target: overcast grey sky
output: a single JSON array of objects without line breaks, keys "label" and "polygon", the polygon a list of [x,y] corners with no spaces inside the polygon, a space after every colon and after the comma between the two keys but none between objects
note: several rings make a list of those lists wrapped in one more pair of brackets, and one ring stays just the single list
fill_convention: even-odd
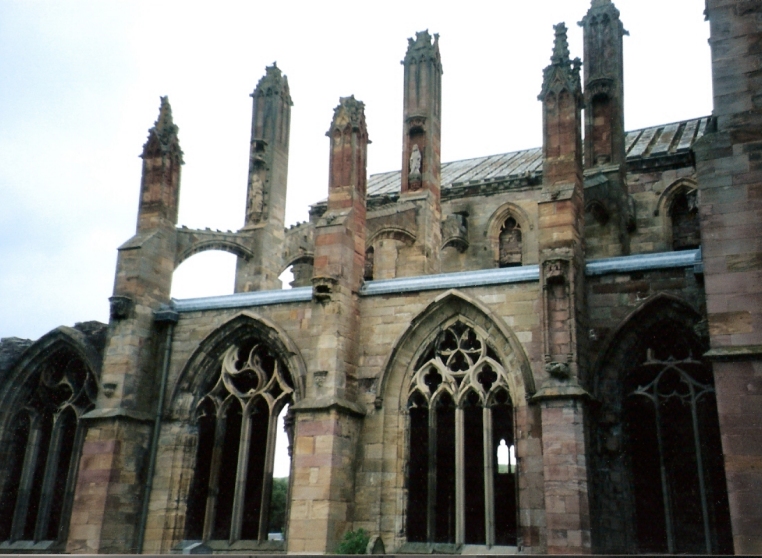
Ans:
[{"label": "overcast grey sky", "polygon": [[[169,95],[185,156],[181,188],[180,225],[238,230],[243,223],[251,112],[250,92],[273,60],[288,75],[293,99],[287,223],[307,219],[307,207],[327,194],[328,140],[324,135],[339,97],[353,94],[365,103],[370,138],[369,173],[400,168],[402,60],[409,37],[424,29],[439,33],[444,71],[442,159],[449,161],[541,145],[541,112],[537,96],[552,47],[553,24],[564,20],[569,27],[572,56],[582,56],[580,20],[589,7],[589,0],[430,2],[216,2],[213,6],[181,2],[0,1],[0,336],[39,337],[56,326],[94,319],[107,322],[117,247],[134,234],[141,166],[138,154],[158,113],[159,95]],[[702,0],[617,0],[625,27],[625,117],[628,130],[710,114],[711,110],[710,62]],[[206,252],[188,260],[176,271],[173,295],[181,297],[232,292],[233,255]]]}]

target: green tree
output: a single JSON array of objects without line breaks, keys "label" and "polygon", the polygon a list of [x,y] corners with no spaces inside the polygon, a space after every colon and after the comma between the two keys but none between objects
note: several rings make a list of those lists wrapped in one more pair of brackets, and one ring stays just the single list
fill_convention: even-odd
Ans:
[{"label": "green tree", "polygon": [[289,477],[283,477],[281,478],[273,478],[270,508],[269,525],[269,533],[282,533],[284,528],[285,522],[286,505]]}]

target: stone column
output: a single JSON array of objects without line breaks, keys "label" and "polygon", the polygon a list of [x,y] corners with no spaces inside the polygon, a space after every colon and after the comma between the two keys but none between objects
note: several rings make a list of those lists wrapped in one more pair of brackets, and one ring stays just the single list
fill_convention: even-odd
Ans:
[{"label": "stone column", "polygon": [[143,173],[136,235],[119,248],[114,294],[111,298],[111,315],[101,378],[102,387],[94,409],[83,417],[88,423],[73,504],[67,551],[74,553],[134,553],[143,494],[151,421],[153,417],[155,386],[158,380],[162,331],[154,322],[154,311],[169,301],[177,241],[176,228],[182,155],[168,99],[163,96],[159,117],[143,149]]},{"label": "stone column", "polygon": [[584,199],[581,158],[581,112],[582,100],[579,73],[579,60],[570,61],[565,24],[555,26],[556,37],[551,63],[544,71],[543,89],[538,98],[543,102],[544,142],[543,188],[539,205],[539,246],[544,372],[543,384],[532,400],[542,405],[543,473],[548,553],[591,553],[590,523],[584,431],[584,407],[581,400],[588,394],[579,386],[585,372],[584,352],[579,332],[583,330],[584,288]]},{"label": "stone column", "polygon": [[707,310],[711,350],[706,356],[714,360],[713,366],[734,547],[736,554],[762,554],[762,390],[762,196],[762,101],[759,77],[762,3],[738,0],[706,0],[706,12],[710,25],[715,123],[695,146]]},{"label": "stone column", "polygon": [[359,292],[365,267],[366,169],[368,136],[366,128],[363,103],[351,97],[341,98],[327,135],[331,138],[328,209],[316,225],[312,315],[315,325],[316,349],[308,373],[307,398],[292,406],[297,415],[288,541],[288,552],[331,553],[345,532],[351,528],[354,493],[354,465],[364,408],[356,402],[359,334]]}]

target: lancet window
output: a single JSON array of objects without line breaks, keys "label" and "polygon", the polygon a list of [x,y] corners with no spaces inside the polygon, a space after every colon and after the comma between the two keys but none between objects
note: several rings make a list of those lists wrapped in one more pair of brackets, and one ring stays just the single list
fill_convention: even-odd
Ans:
[{"label": "lancet window", "polygon": [[408,542],[502,545],[516,545],[516,473],[514,443],[514,415],[507,375],[496,352],[483,333],[461,321],[456,321],[441,331],[417,362],[408,395],[409,437],[407,534]]},{"label": "lancet window", "polygon": [[[729,552],[731,548],[728,506],[715,396],[711,369],[695,357],[683,343],[662,344],[648,349],[644,363],[630,371],[626,381],[624,406],[629,458],[631,463],[637,537],[640,552],[699,553],[715,554]],[[674,332],[662,331],[659,336],[663,339],[675,339]]]},{"label": "lancet window", "polygon": [[[225,352],[213,386],[201,399],[197,406],[198,443],[194,477],[189,496],[186,523],[186,538],[192,540],[223,540],[231,543],[240,540],[267,541],[269,533],[274,529],[273,518],[277,504],[274,500],[273,479],[278,417],[293,400],[294,384],[288,370],[268,347],[256,340],[251,340],[238,346],[232,346]],[[290,449],[293,434],[291,417],[287,415],[285,423]]]},{"label": "lancet window", "polygon": [[93,408],[97,392],[97,382],[90,370],[78,356],[67,350],[61,350],[48,359],[42,366],[37,383],[29,398],[21,402],[7,429],[8,434],[3,447],[4,458],[0,478],[4,477],[0,499],[0,539],[12,543],[16,541],[41,541],[62,542],[66,539],[77,472],[85,431],[81,418],[84,413]]},{"label": "lancet window", "polygon": [[522,234],[520,226],[513,217],[508,217],[501,228],[499,236],[499,267],[509,267],[522,265]]}]

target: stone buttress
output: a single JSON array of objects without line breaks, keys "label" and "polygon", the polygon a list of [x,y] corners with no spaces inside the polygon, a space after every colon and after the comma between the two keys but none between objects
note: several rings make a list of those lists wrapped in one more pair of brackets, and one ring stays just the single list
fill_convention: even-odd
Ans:
[{"label": "stone buttress", "polygon": [[584,29],[584,98],[585,132],[584,149],[585,203],[588,232],[586,236],[587,255],[592,258],[607,257],[629,254],[629,233],[635,225],[634,205],[630,204],[626,181],[626,168],[623,87],[623,36],[628,34],[619,18],[619,12],[611,0],[594,0],[588,12],[579,24]]},{"label": "stone buttress", "polygon": [[584,370],[581,338],[584,304],[584,195],[582,179],[581,126],[582,97],[579,76],[579,59],[570,60],[565,24],[555,25],[555,42],[551,63],[544,71],[543,87],[539,97],[543,104],[544,142],[543,186],[538,209],[539,248],[544,369],[544,382],[533,400],[541,404],[545,502],[547,529],[547,548],[549,553],[590,553],[591,547],[584,427],[584,399],[587,394],[580,386]]},{"label": "stone buttress", "polygon": [[260,80],[251,96],[253,100],[253,111],[245,221],[245,225],[238,234],[239,241],[247,246],[253,255],[250,259],[238,258],[235,292],[244,292],[275,289],[282,287],[278,278],[281,272],[283,246],[289,146],[291,100],[287,78],[274,63],[266,69],[266,75]]},{"label": "stone buttress", "polygon": [[356,452],[364,408],[356,402],[360,320],[358,293],[363,279],[365,255],[367,133],[363,103],[352,97],[344,97],[336,108],[328,136],[330,140],[330,167],[328,209],[316,224],[312,314],[316,329],[317,358],[309,363],[307,397],[293,406],[296,416],[296,428],[288,544],[288,552],[332,552],[341,536],[351,527]]},{"label": "stone buttress", "polygon": [[398,268],[398,276],[413,276],[439,272],[439,252],[441,244],[441,209],[440,205],[441,171],[441,84],[442,68],[437,33],[432,37],[427,31],[417,32],[415,40],[409,39],[408,50],[402,63],[404,67],[402,168],[401,173],[401,200],[415,203],[417,210],[417,238],[409,253],[404,265]]},{"label": "stone buttress", "polygon": [[759,501],[762,484],[762,240],[762,106],[759,45],[762,41],[762,3],[755,1],[727,0],[707,0],[705,13],[709,19],[713,85],[713,120],[706,134],[695,145],[702,247],[710,345],[707,357],[713,360],[714,379],[725,467],[734,549],[736,554],[762,554],[762,508]]},{"label": "stone buttress", "polygon": [[136,235],[119,248],[114,294],[111,298],[111,314],[102,372],[102,385],[95,408],[84,417],[89,423],[81,460],[72,513],[67,551],[79,553],[134,553],[142,501],[151,422],[154,409],[161,351],[164,338],[163,326],[154,322],[154,310],[169,302],[176,247],[176,230],[182,154],[168,99],[163,96],[158,120],[150,131],[142,152],[143,167]]}]

